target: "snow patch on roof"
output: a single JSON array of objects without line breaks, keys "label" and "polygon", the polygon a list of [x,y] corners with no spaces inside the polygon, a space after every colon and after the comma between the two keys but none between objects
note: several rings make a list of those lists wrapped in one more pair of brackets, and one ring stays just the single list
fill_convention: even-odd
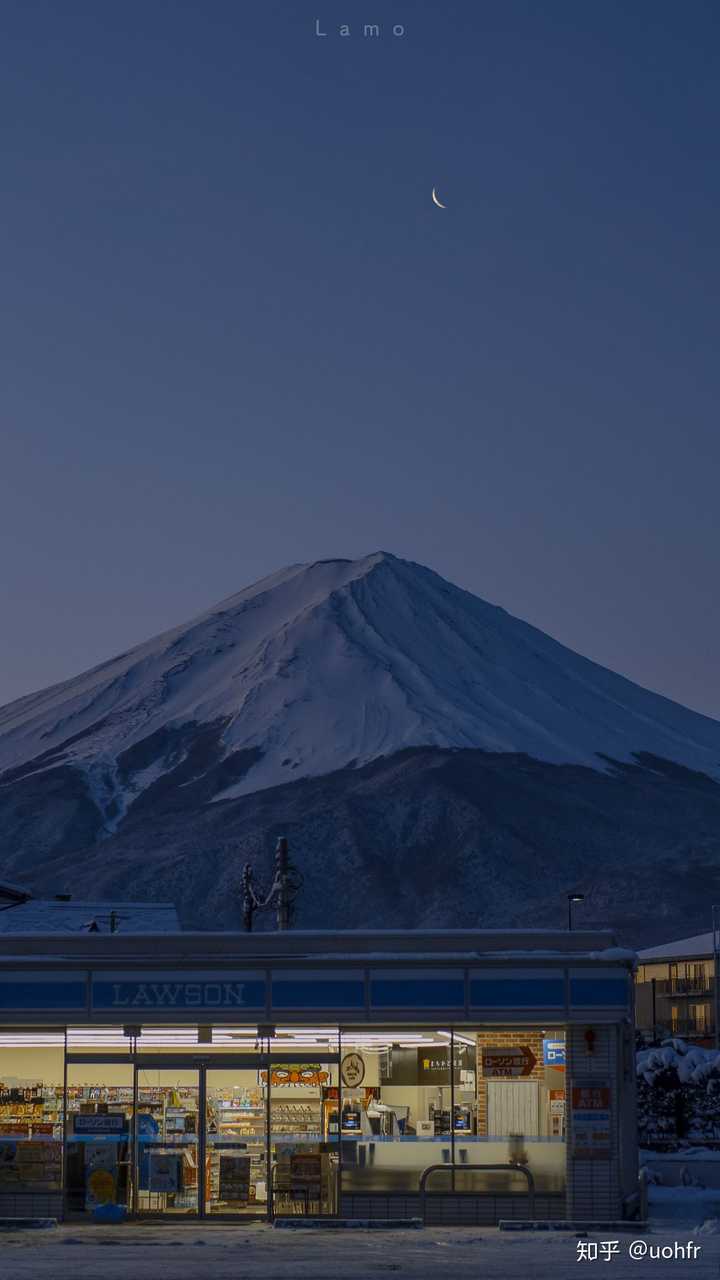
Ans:
[{"label": "snow patch on roof", "polygon": [[181,927],[175,906],[167,903],[152,903],[100,901],[65,901],[32,899],[0,912],[0,934],[88,933],[92,924],[97,925],[96,933],[111,934],[111,916],[114,912],[117,933],[148,934],[181,932]]},{"label": "snow patch on roof", "polygon": [[638,951],[638,956],[640,963],[673,958],[691,958],[713,955],[713,933],[709,932],[674,941]]}]

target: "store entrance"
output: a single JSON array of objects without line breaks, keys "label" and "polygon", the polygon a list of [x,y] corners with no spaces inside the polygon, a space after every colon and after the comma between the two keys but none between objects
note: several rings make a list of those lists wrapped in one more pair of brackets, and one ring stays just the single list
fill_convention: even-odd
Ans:
[{"label": "store entrance", "polygon": [[241,1054],[183,1055],[135,1052],[129,1055],[68,1054],[66,1212],[100,1221],[118,1221],[125,1217],[267,1218],[275,1213],[334,1214],[337,1210],[340,1154],[337,1115],[338,1058],[320,1062],[312,1055]]},{"label": "store entrance", "polygon": [[205,1125],[204,1135],[205,1151],[204,1213],[208,1216],[267,1216],[269,1208],[268,1165],[268,1109],[267,1092],[261,1077],[262,1063],[256,1058],[234,1062],[230,1067],[202,1066]]},{"label": "store entrance", "polygon": [[136,1065],[135,1180],[135,1211],[142,1215],[165,1216],[194,1216],[198,1214],[201,1184],[201,1066],[151,1065],[143,1062]]},{"label": "store entrance", "polygon": [[266,1056],[257,1054],[209,1059],[141,1054],[136,1056],[136,1191],[134,1211],[141,1216],[215,1216],[266,1217],[269,1209],[267,1166],[268,1140],[268,1097],[262,1074]]}]

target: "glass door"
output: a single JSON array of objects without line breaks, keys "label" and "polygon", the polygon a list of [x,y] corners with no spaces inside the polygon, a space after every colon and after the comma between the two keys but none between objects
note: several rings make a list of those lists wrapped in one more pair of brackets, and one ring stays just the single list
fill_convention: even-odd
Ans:
[{"label": "glass door", "polygon": [[238,1060],[230,1066],[218,1068],[209,1065],[205,1067],[206,1154],[205,1161],[205,1214],[211,1215],[267,1216],[269,1198],[267,1168],[267,1072],[264,1080],[261,1065],[265,1060],[257,1056],[250,1060]]},{"label": "glass door", "polygon": [[191,1065],[158,1067],[137,1062],[136,1155],[137,1182],[136,1193],[136,1210],[140,1215],[182,1216],[197,1215],[199,1205],[200,1161],[200,1068]]},{"label": "glass door", "polygon": [[124,1219],[132,1208],[133,1067],[129,1059],[101,1060],[92,1054],[84,1061],[68,1057],[65,1102],[65,1206],[68,1217],[82,1216],[103,1222],[115,1222]]}]

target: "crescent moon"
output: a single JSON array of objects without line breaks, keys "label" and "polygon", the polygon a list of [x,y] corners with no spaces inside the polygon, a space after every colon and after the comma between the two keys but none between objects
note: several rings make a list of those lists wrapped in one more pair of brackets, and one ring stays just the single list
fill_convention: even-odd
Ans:
[{"label": "crescent moon", "polygon": [[436,192],[436,190],[433,186],[432,193],[432,199],[436,206],[442,209],[446,209],[444,208],[448,207],[441,203],[438,198]]}]

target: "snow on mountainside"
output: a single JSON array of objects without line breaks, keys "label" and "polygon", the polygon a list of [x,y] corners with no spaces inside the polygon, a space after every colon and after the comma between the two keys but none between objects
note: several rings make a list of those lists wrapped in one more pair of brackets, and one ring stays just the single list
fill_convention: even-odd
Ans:
[{"label": "snow on mountainside", "polygon": [[603,771],[612,759],[627,762],[644,752],[720,778],[720,724],[648,691],[578,655],[531,626],[451,584],[422,566],[379,552],[358,561],[336,560],[291,566],[230,597],[211,610],[71,680],[13,702],[0,711],[0,781],[7,783],[70,764],[83,774],[91,796],[113,830],[132,804],[171,773],[177,786],[192,785],[213,761],[212,783],[204,801],[242,796],[305,777],[316,777],[416,746],[475,748],[497,753],[524,753],[543,762],[584,764]]}]

